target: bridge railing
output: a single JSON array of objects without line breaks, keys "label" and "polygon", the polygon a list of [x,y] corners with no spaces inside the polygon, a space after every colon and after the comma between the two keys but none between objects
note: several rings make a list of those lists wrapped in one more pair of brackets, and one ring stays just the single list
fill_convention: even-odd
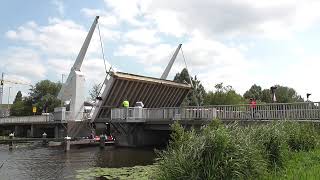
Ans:
[{"label": "bridge railing", "polygon": [[111,120],[123,120],[137,122],[153,121],[166,120],[195,120],[199,119],[204,120],[211,120],[216,117],[216,109],[212,107],[202,108],[204,107],[184,107],[182,108],[116,108],[111,110]]},{"label": "bridge railing", "polygon": [[126,120],[128,121],[139,122],[165,120],[195,120],[199,119],[206,120],[211,120],[215,118],[223,120],[320,120],[320,102],[300,102],[298,103],[282,103],[262,104],[258,104],[253,106],[248,104],[232,105],[201,106],[190,107],[166,108],[116,108],[111,110],[111,120]]},{"label": "bridge railing", "polygon": [[207,106],[210,107],[214,107],[217,111],[217,118],[223,120],[251,120],[249,119],[258,120],[320,120],[320,102],[301,102],[299,103],[282,103],[262,104],[258,104],[254,106],[248,104],[236,105],[229,105]]},{"label": "bridge railing", "polygon": [[9,124],[26,123],[37,123],[48,122],[53,121],[53,117],[50,115],[38,115],[36,116],[28,116],[14,117],[10,117],[0,118],[0,124]]}]

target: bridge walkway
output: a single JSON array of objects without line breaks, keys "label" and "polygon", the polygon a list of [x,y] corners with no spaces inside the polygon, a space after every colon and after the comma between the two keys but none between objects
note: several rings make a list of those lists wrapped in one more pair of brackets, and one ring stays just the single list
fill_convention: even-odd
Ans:
[{"label": "bridge walkway", "polygon": [[127,108],[115,108],[111,110],[111,115],[110,122],[124,122],[155,123],[170,123],[170,121],[178,120],[189,121],[209,121],[216,118],[222,120],[233,120],[237,121],[252,120],[265,120],[263,121],[279,120],[312,121],[320,121],[320,109],[319,102],[299,102],[295,103],[282,103],[262,104],[258,104],[255,106],[250,106],[249,104],[231,105],[202,106],[167,108],[136,108],[136,107],[125,109]]}]

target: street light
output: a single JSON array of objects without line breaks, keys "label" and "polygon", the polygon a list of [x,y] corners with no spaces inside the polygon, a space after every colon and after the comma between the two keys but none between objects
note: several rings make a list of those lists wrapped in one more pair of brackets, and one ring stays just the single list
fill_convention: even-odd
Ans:
[{"label": "street light", "polygon": [[8,96],[8,110],[9,108],[10,96],[10,91],[12,87],[9,87]]},{"label": "street light", "polygon": [[308,93],[306,94],[307,98],[307,101],[309,101],[309,97],[311,94],[312,93]]},{"label": "street light", "polygon": [[272,95],[272,101],[274,102],[278,101],[276,99],[275,92],[276,88],[277,90],[277,86],[274,86],[270,87],[270,88]]}]

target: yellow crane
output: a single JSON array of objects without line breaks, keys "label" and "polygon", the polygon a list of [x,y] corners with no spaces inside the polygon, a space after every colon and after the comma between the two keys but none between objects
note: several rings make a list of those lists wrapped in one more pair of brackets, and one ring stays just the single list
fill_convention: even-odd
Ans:
[{"label": "yellow crane", "polygon": [[[0,104],[2,104],[3,94],[3,93],[4,84],[14,84],[27,85],[31,86],[33,85],[25,82],[24,82],[13,80],[4,79],[4,74],[3,72],[1,77],[0,84]],[[10,89],[9,90],[10,92]]]}]

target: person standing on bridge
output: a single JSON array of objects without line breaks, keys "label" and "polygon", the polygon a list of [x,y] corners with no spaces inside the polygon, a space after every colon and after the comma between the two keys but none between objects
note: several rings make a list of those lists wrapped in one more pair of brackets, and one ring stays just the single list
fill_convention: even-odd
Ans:
[{"label": "person standing on bridge", "polygon": [[124,108],[129,108],[129,101],[128,100],[124,100],[122,104]]},{"label": "person standing on bridge", "polygon": [[255,118],[256,106],[256,100],[254,98],[250,98],[250,106],[252,119]]},{"label": "person standing on bridge", "polygon": [[129,102],[127,99],[123,101],[122,105],[125,109],[124,112],[125,110],[124,115],[124,119],[127,119],[128,115]]}]

